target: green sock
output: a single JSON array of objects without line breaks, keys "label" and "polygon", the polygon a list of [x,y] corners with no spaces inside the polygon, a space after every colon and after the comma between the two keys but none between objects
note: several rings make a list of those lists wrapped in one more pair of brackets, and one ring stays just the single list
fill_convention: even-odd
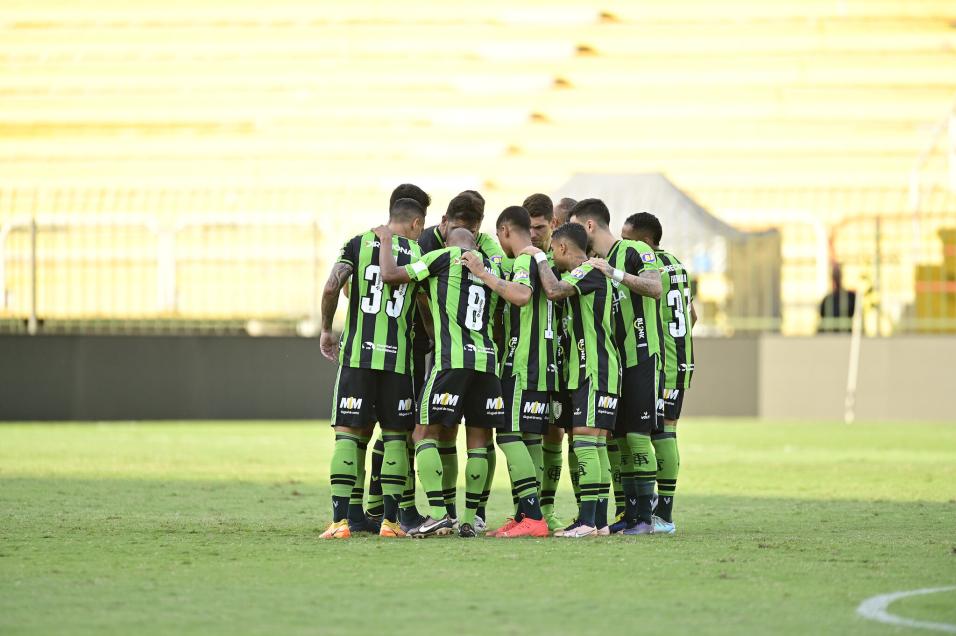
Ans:
[{"label": "green sock", "polygon": [[453,518],[457,518],[456,502],[457,494],[458,470],[458,462],[456,441],[438,441],[438,449],[441,459],[443,471],[442,486],[442,494],[446,509],[447,514]]},{"label": "green sock", "polygon": [[496,441],[505,455],[513,489],[519,501],[519,511],[533,519],[541,519],[540,502],[537,495],[538,491],[534,464],[520,433],[504,433],[496,435]]},{"label": "green sock", "polygon": [[611,474],[610,463],[607,450],[607,442],[605,437],[597,437],[597,446],[598,456],[600,463],[600,489],[598,497],[595,520],[597,529],[607,526],[608,503],[609,501],[611,483]]},{"label": "green sock", "polygon": [[610,465],[611,475],[611,481],[613,485],[615,505],[615,516],[619,515],[624,512],[626,501],[625,493],[623,489],[621,467],[621,451],[617,439],[610,438],[607,443],[607,453]]},{"label": "green sock", "polygon": [[416,507],[415,490],[416,485],[415,476],[414,447],[406,437],[406,447],[407,469],[405,485],[399,506],[400,515],[400,519],[403,523],[410,524],[417,520],[419,514]]},{"label": "green sock", "polygon": [[569,443],[568,454],[568,464],[571,483],[574,496],[577,505],[580,507],[581,500],[580,487],[580,468],[578,459],[573,447],[573,443]]},{"label": "green sock", "polygon": [[597,442],[594,436],[581,435],[576,437],[573,442],[574,453],[577,459],[581,502],[580,502],[578,519],[583,525],[594,526],[600,489],[601,469],[601,463],[598,455]]},{"label": "green sock", "polygon": [[487,521],[486,505],[489,498],[494,477],[496,465],[496,451],[493,443],[490,443],[487,448],[487,475],[485,484],[481,494],[480,502],[476,514]]},{"label": "green sock", "polygon": [[652,436],[652,441],[655,451],[658,470],[657,475],[657,486],[659,497],[656,511],[656,515],[668,522],[672,522],[672,514],[680,463],[679,451],[677,442],[675,425],[665,425],[664,432]]},{"label": "green sock", "polygon": [[488,469],[488,451],[487,447],[468,449],[466,468],[466,505],[464,513],[460,519],[461,523],[474,525],[475,519],[484,491]]},{"label": "green sock", "polygon": [[402,433],[385,433],[383,437],[383,462],[380,480],[384,498],[383,505],[383,514],[385,519],[393,522],[397,521],[398,506],[406,486],[408,467],[406,448],[406,436]]},{"label": "green sock", "polygon": [[330,478],[333,512],[333,521],[337,522],[347,518],[350,496],[356,480],[356,470],[358,437],[348,433],[336,432],[334,448],[331,460],[330,471]]},{"label": "green sock", "polygon": [[656,457],[650,436],[637,433],[627,433],[627,440],[631,455],[634,468],[637,497],[637,514],[638,520],[647,523],[651,522],[652,511],[651,504],[656,478]]},{"label": "green sock", "polygon": [[554,514],[554,504],[557,488],[560,480],[563,462],[561,443],[553,444],[545,442],[543,446],[544,470],[542,480],[541,496],[542,512],[547,516]]},{"label": "green sock", "polygon": [[543,441],[543,435],[525,433],[522,436],[535,469],[536,483],[536,488],[540,498],[541,489],[543,481],[544,464]]},{"label": "green sock", "polygon": [[370,515],[382,515],[384,510],[383,503],[383,487],[381,479],[384,450],[383,436],[380,434],[373,445],[367,501],[367,510]]},{"label": "green sock", "polygon": [[617,440],[621,457],[621,464],[620,468],[622,489],[625,495],[624,519],[630,524],[637,523],[637,508],[638,502],[637,495],[636,476],[633,465],[631,452],[625,436]]},{"label": "green sock", "polygon": [[356,477],[356,481],[351,493],[348,509],[348,517],[350,521],[361,523],[365,520],[364,500],[366,471],[365,470],[365,463],[368,444],[370,440],[370,436],[359,436],[357,446]]},{"label": "green sock", "polygon": [[415,459],[417,466],[419,479],[426,494],[430,509],[429,515],[436,520],[444,517],[446,513],[442,492],[442,464],[436,440],[425,439],[418,442],[415,447]]}]

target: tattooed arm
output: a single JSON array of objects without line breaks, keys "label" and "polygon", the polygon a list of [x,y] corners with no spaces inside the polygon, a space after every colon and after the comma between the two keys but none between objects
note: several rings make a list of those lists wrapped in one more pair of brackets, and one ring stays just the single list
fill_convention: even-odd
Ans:
[{"label": "tattooed arm", "polygon": [[471,273],[480,279],[507,302],[516,306],[522,307],[528,304],[532,297],[532,290],[528,286],[504,280],[485,269],[482,259],[474,252],[467,252],[462,255],[461,259]]},{"label": "tattooed arm", "polygon": [[331,331],[333,318],[337,307],[339,294],[352,273],[352,265],[342,262],[336,262],[333,267],[322,293],[321,308],[321,324],[320,347],[323,356],[332,361],[338,361],[339,340]]}]

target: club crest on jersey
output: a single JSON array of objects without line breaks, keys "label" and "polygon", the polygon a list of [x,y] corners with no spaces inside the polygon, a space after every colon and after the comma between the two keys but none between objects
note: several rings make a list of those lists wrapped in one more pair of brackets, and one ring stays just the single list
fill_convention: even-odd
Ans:
[{"label": "club crest on jersey", "polygon": [[641,258],[644,263],[654,263],[656,260],[656,255],[653,253],[641,253]]},{"label": "club crest on jersey", "polygon": [[586,274],[582,268],[578,267],[569,272],[571,276],[576,279],[583,279]]}]

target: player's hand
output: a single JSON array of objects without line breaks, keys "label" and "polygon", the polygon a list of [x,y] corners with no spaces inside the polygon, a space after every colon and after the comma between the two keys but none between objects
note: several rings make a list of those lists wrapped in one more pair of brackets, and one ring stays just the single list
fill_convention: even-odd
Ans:
[{"label": "player's hand", "polygon": [[464,252],[461,257],[461,262],[468,268],[470,272],[476,275],[484,271],[484,264],[482,259],[476,252],[470,251],[468,252]]},{"label": "player's hand", "polygon": [[521,250],[520,254],[525,254],[534,257],[538,253],[543,251],[533,245],[529,245],[529,246]]},{"label": "player's hand", "polygon": [[339,352],[339,338],[330,331],[322,331],[320,335],[320,349],[324,357],[333,362],[338,362]]},{"label": "player's hand", "polygon": [[376,235],[382,243],[390,243],[393,236],[392,230],[386,225],[383,225],[376,227],[372,230]]},{"label": "player's hand", "polygon": [[612,269],[608,263],[604,259],[596,257],[592,257],[586,262],[609,278],[612,274]]}]

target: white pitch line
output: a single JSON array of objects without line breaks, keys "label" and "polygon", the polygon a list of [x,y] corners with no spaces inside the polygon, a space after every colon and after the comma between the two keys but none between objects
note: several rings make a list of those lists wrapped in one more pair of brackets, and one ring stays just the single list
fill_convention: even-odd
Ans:
[{"label": "white pitch line", "polygon": [[897,616],[886,611],[891,603],[903,598],[952,591],[956,590],[956,586],[948,586],[946,587],[930,588],[898,592],[871,597],[863,601],[857,608],[857,613],[865,618],[887,624],[915,628],[926,629],[949,633],[956,633],[956,624],[931,622],[910,619]]}]

